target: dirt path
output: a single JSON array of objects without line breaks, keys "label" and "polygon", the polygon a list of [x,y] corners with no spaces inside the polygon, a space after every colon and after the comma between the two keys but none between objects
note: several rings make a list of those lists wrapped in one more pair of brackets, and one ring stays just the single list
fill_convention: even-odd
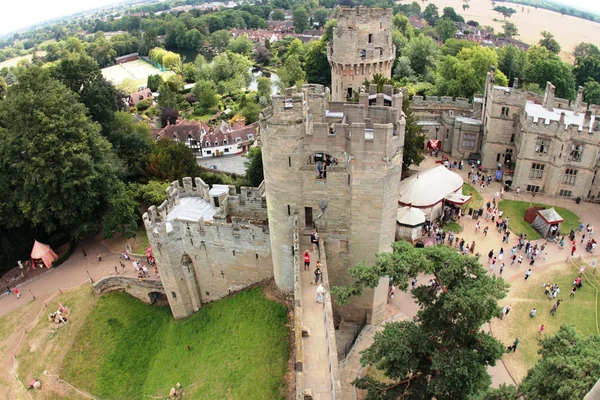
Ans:
[{"label": "dirt path", "polygon": [[[35,273],[33,278],[18,285],[22,295],[20,299],[3,293],[0,297],[0,317],[6,317],[0,329],[0,387],[6,387],[9,392],[3,392],[2,398],[11,399],[25,397],[24,391],[13,376],[13,351],[19,342],[26,326],[41,312],[43,318],[46,313],[46,309],[50,310],[56,307],[55,299],[48,302],[49,298],[59,290],[76,286],[87,281],[91,278],[96,281],[105,276],[115,274],[115,265],[119,266],[120,254],[115,254],[106,246],[95,239],[89,239],[76,248],[69,260],[57,268],[53,268]],[[129,261],[124,261],[126,268],[125,276],[136,276],[135,271]],[[97,256],[99,252],[102,256],[102,262],[98,262]],[[83,256],[82,248],[87,252],[87,257]],[[121,273],[120,266],[117,270]]]}]

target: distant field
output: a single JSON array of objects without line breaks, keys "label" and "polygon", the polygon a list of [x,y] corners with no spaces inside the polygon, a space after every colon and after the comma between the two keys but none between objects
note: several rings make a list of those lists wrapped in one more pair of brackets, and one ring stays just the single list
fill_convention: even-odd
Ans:
[{"label": "distant field", "polygon": [[[561,57],[566,60],[570,60],[570,54],[574,46],[581,42],[589,42],[600,46],[600,24],[571,16],[564,16],[555,12],[511,3],[497,2],[497,7],[502,5],[513,8],[518,11],[508,20],[516,24],[520,34],[517,39],[529,44],[539,43],[541,31],[550,31],[562,47]],[[462,8],[463,0],[431,0],[422,6],[423,10],[429,3],[435,4],[440,10],[440,15],[443,7],[452,7],[467,20],[475,20],[486,26],[492,26],[496,32],[501,32],[504,23],[502,15],[492,10],[491,2],[486,0],[474,0],[469,3],[470,8],[463,12]],[[405,0],[399,3],[411,3]],[[494,17],[499,22],[493,22]]]},{"label": "distant field", "polygon": [[[20,60],[25,60],[23,59],[30,61],[32,60],[33,56],[32,54],[28,54],[28,55],[16,57],[0,62],[0,69],[6,67],[8,68],[16,66]],[[43,51],[38,51],[36,54],[40,56],[45,56],[47,52]]]},{"label": "distant field", "polygon": [[118,85],[127,79],[131,80],[136,87],[145,87],[147,83],[147,78],[149,75],[160,74],[166,79],[171,76],[176,75],[171,71],[164,72],[150,64],[142,60],[137,60],[130,62],[116,65],[101,69],[103,76],[109,81],[116,85]]}]

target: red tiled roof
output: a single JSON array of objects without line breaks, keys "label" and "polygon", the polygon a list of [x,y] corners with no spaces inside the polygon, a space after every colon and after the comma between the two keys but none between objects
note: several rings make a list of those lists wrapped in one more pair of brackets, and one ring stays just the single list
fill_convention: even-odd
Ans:
[{"label": "red tiled roof", "polygon": [[193,121],[183,120],[175,125],[170,125],[166,127],[158,132],[153,133],[153,139],[162,138],[171,138],[176,137],[180,141],[186,141],[190,135],[195,140],[200,141],[204,130],[204,134],[210,131],[210,127],[201,121]]}]

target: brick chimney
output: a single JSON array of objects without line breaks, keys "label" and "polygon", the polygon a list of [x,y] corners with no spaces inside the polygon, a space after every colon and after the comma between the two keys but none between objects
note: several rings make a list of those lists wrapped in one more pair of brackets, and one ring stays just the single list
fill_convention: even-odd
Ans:
[{"label": "brick chimney", "polygon": [[576,99],[573,107],[574,115],[579,115],[582,102],[583,102],[583,94],[584,88],[581,86],[579,86],[579,87]]},{"label": "brick chimney", "polygon": [[543,104],[543,107],[547,109],[549,111],[553,111],[553,106],[555,95],[555,87],[552,83],[548,81],[546,87]]},{"label": "brick chimney", "polygon": [[562,126],[564,124],[565,116],[566,116],[565,112],[561,112],[559,122]]},{"label": "brick chimney", "polygon": [[591,110],[587,110],[585,113],[585,114],[583,122],[583,129],[585,130],[589,130],[589,128],[591,120],[592,112]]},{"label": "brick chimney", "polygon": [[515,77],[513,81],[513,89],[518,89],[519,87],[519,81],[518,77]]}]

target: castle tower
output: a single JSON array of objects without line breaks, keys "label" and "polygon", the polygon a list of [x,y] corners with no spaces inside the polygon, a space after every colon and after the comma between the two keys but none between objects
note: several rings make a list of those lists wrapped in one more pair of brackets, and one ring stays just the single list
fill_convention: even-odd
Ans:
[{"label": "castle tower", "polygon": [[327,56],[331,66],[332,80],[332,101],[344,101],[360,88],[365,80],[371,80],[375,74],[381,74],[387,78],[391,78],[392,68],[395,59],[396,49],[392,42],[392,9],[370,8],[360,6],[355,8],[339,8],[337,15],[337,25],[333,31],[333,41],[329,43]]},{"label": "castle tower", "polygon": [[[261,116],[261,135],[270,236],[275,280],[280,289],[290,292],[293,288],[293,247],[294,213],[298,216],[300,235],[308,235],[314,222],[324,242],[330,284],[334,286],[352,283],[347,270],[362,262],[373,266],[376,253],[390,251],[394,240],[398,202],[398,190],[401,177],[405,122],[402,110],[402,92],[395,93],[391,86],[384,86],[384,93],[369,94],[361,93],[361,104],[328,104],[329,90],[319,85],[304,85],[302,94],[293,89],[280,96],[273,96],[273,106],[264,110]],[[387,279],[383,279],[377,288],[364,290],[363,295],[346,306],[336,308],[346,321],[362,321],[366,317],[372,324],[383,319],[387,292]],[[325,176],[319,173],[320,160],[327,160]],[[370,96],[374,96],[375,105],[368,106]]]},{"label": "castle tower", "polygon": [[289,292],[293,290],[294,282],[294,273],[293,264],[295,255],[293,249],[293,212],[300,205],[298,200],[301,196],[302,184],[298,171],[304,163],[304,154],[303,141],[306,129],[307,107],[302,93],[296,93],[296,89],[287,89],[285,95],[273,100],[273,108],[270,114],[265,110],[263,114],[267,119],[261,131],[261,137],[264,177],[266,188],[267,207],[272,254],[274,278],[277,285],[281,290]]}]

